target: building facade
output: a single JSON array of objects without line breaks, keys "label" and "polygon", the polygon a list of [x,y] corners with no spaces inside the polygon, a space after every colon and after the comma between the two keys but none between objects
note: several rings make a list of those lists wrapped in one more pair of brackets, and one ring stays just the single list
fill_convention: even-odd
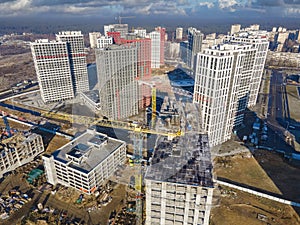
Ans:
[{"label": "building facade", "polygon": [[160,65],[164,65],[164,57],[165,59],[164,52],[165,42],[168,38],[167,36],[166,29],[161,27],[157,27],[154,29],[160,33]]},{"label": "building facade", "polygon": [[56,35],[56,39],[59,41],[66,42],[67,44],[70,62],[71,73],[73,82],[74,92],[76,96],[79,92],[84,92],[89,90],[89,82],[88,78],[87,67],[86,54],[84,50],[84,42],[83,33],[82,35],[80,31],[63,31],[65,32],[60,32]]},{"label": "building facade", "polygon": [[110,32],[119,32],[121,37],[121,38],[125,38],[128,33],[128,24],[113,24],[109,25],[105,25],[104,28],[104,33],[106,37],[107,35],[107,33]]},{"label": "building facade", "polygon": [[101,37],[101,33],[99,32],[91,32],[93,33],[89,33],[89,37],[90,45],[91,48],[96,48],[97,46],[97,39]]},{"label": "building facade", "polygon": [[22,134],[17,134],[7,139],[1,141],[0,148],[0,179],[6,173],[12,171],[21,166],[34,160],[35,157],[44,152],[44,147],[42,137],[37,134],[33,133],[26,136]]},{"label": "building facade", "polygon": [[187,65],[193,70],[194,70],[194,66],[196,54],[200,52],[202,50],[202,46],[203,34],[198,30],[194,28],[190,27],[188,30],[188,40],[187,59]]},{"label": "building facade", "polygon": [[183,28],[179,27],[175,29],[177,30],[176,31],[175,36],[176,40],[182,40],[183,36]]},{"label": "building facade", "polygon": [[123,45],[121,46],[113,45],[104,49],[96,49],[96,59],[100,101],[102,113],[109,118],[116,119],[126,118],[130,116],[138,114],[138,103],[139,101],[138,96],[137,69],[137,47],[129,45],[127,46]]},{"label": "building facade", "polygon": [[268,51],[269,43],[267,35],[268,34],[264,31],[248,31],[246,32],[242,32],[238,33],[235,35],[227,37],[231,43],[237,43],[248,44],[250,45],[257,50],[255,57],[255,58],[252,77],[250,83],[250,94],[248,103],[248,107],[251,107],[255,105],[257,100],[258,95],[262,77]]},{"label": "building facade", "polygon": [[98,38],[97,37],[96,43],[96,47],[99,48],[104,48],[108,46],[113,44],[113,37],[107,36],[102,36]]},{"label": "building facade", "polygon": [[251,45],[227,44],[215,46],[210,49],[206,49],[197,55],[195,84],[193,101],[200,104],[202,118],[205,129],[209,136],[211,146],[215,146],[224,142],[230,139],[234,127],[241,125],[243,121],[244,111],[246,109],[250,96],[251,80],[253,75],[253,71],[257,49],[253,48]]},{"label": "building facade", "polygon": [[118,166],[124,164],[126,159],[126,146],[125,142],[109,137],[101,133],[88,129],[85,133],[79,136],[53,153],[52,155],[46,155],[42,156],[45,169],[47,180],[51,185],[61,184],[68,187],[72,187],[87,194],[93,194],[118,168]]},{"label": "building facade", "polygon": [[53,41],[49,41],[47,38],[42,40],[38,40],[31,44],[31,49],[33,57],[34,63],[35,68],[40,89],[42,100],[46,103],[64,100],[70,99],[74,98],[73,80],[72,79],[70,64],[70,60],[68,52],[67,43],[60,41],[57,42]]},{"label": "building facade", "polygon": [[151,68],[160,68],[161,63],[160,60],[161,52],[160,54],[161,48],[161,36],[160,32],[156,31],[153,31],[149,33],[149,36],[151,40]]},{"label": "building facade", "polygon": [[241,25],[239,24],[233,24],[231,27],[230,35],[231,34],[232,35],[239,32],[241,29]]}]

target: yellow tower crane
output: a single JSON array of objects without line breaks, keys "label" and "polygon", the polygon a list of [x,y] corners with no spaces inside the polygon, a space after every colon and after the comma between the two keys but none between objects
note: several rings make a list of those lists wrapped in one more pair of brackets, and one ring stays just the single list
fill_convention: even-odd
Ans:
[{"label": "yellow tower crane", "polygon": [[141,225],[143,221],[142,189],[142,170],[141,163],[143,156],[143,142],[144,134],[154,134],[159,135],[168,136],[168,138],[172,138],[184,135],[184,133],[180,129],[175,132],[162,132],[154,130],[142,124],[138,124],[131,122],[126,122],[103,119],[101,121],[97,121],[96,125],[106,127],[124,129],[124,130],[133,131],[134,155],[133,160],[135,169],[137,170],[137,174],[135,176],[136,203],[136,224]]},{"label": "yellow tower crane", "polygon": [[151,123],[151,127],[154,128],[156,119],[156,108],[157,110],[156,105],[156,88],[154,83],[150,83],[142,80],[138,80],[138,82],[140,85],[143,84],[151,87],[151,104],[152,108]]}]

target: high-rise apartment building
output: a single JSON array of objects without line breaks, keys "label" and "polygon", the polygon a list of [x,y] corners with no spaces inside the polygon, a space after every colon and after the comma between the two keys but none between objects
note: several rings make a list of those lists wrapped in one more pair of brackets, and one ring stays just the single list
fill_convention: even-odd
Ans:
[{"label": "high-rise apartment building", "polygon": [[125,38],[128,33],[128,24],[113,24],[109,25],[104,25],[104,34],[106,37],[107,33],[108,32],[120,32],[120,34],[121,38]]},{"label": "high-rise apartment building", "polygon": [[113,37],[107,36],[102,36],[98,38],[97,37],[96,43],[96,47],[99,48],[103,48],[113,44]]},{"label": "high-rise apartment building", "polygon": [[91,32],[93,33],[89,33],[89,37],[90,45],[91,48],[96,48],[97,46],[97,39],[101,37],[101,33],[99,32]]},{"label": "high-rise apartment building", "polygon": [[251,82],[257,49],[253,48],[250,44],[223,44],[205,50],[197,55],[197,58],[195,74],[195,84],[193,101],[200,104],[204,127],[209,136],[211,147],[222,143],[230,139],[233,128],[240,125],[243,121],[244,110],[246,109],[249,100],[251,87]]},{"label": "high-rise apartment building", "polygon": [[190,27],[189,29],[188,27],[188,40],[187,59],[187,64],[193,71],[194,69],[194,65],[196,54],[200,52],[202,49],[202,45],[203,35],[200,31],[195,28]]},{"label": "high-rise apartment building", "polygon": [[177,28],[176,29],[176,38],[175,36],[176,40],[182,40],[183,36],[183,28],[179,27]]},{"label": "high-rise apartment building", "polygon": [[241,29],[241,25],[239,24],[233,24],[231,27],[230,35],[231,34],[232,35],[239,32]]},{"label": "high-rise apartment building", "polygon": [[103,49],[95,49],[97,69],[99,88],[99,93],[102,113],[109,118],[116,119],[126,118],[138,113],[138,87],[136,77],[137,79],[137,47],[129,45],[128,46],[122,45],[120,46],[112,45]]},{"label": "high-rise apartment building", "polygon": [[63,31],[65,32],[60,32],[56,35],[56,39],[59,41],[65,42],[67,43],[68,51],[70,62],[71,73],[73,82],[75,96],[78,93],[88,91],[89,89],[89,85],[87,69],[86,54],[84,50],[84,40],[83,36],[80,31]]},{"label": "high-rise apartment building", "polygon": [[160,68],[161,63],[160,60],[161,54],[161,50],[163,51],[163,49],[161,49],[161,35],[160,32],[156,31],[153,31],[149,33],[149,36],[151,40],[151,68]]},{"label": "high-rise apartment building", "polygon": [[228,40],[232,43],[237,43],[248,44],[250,45],[257,50],[255,57],[255,58],[252,77],[250,83],[250,94],[248,103],[248,107],[254,106],[256,103],[258,95],[262,77],[266,59],[269,45],[269,43],[266,31],[248,31],[246,32],[241,32],[236,34],[232,36],[227,37],[227,41]]},{"label": "high-rise apartment building", "polygon": [[145,38],[147,34],[146,29],[141,28],[137,28],[135,29],[134,30],[134,35],[135,33],[138,37]]},{"label": "high-rise apartment building", "polygon": [[185,63],[187,63],[187,54],[188,50],[187,52],[188,46],[188,41],[183,41],[181,42],[180,43],[180,56],[181,60]]},{"label": "high-rise apartment building", "polygon": [[50,41],[47,39],[43,39],[41,40],[37,40],[33,43],[31,43],[31,49],[33,57],[34,63],[35,68],[40,89],[42,100],[46,103],[70,99],[74,98],[74,93],[73,82],[71,74],[70,60],[68,50],[67,43],[60,41]]},{"label": "high-rise apartment building", "polygon": [[157,27],[154,29],[160,33],[160,65],[164,65],[164,50],[165,42],[168,38],[166,33],[166,29],[161,27]]}]

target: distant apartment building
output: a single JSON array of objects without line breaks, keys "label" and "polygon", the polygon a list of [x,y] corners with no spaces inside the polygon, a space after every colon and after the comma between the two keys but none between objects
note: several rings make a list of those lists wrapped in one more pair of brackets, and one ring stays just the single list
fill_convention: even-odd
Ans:
[{"label": "distant apartment building", "polygon": [[250,83],[250,94],[248,103],[248,107],[254,106],[256,103],[258,95],[262,77],[266,59],[268,51],[269,41],[268,42],[267,32],[263,31],[249,31],[247,32],[241,32],[226,38],[229,38],[231,43],[235,43],[250,44],[253,48],[257,49],[254,62],[253,73]]},{"label": "distant apartment building", "polygon": [[121,38],[125,38],[128,33],[128,24],[112,24],[110,25],[105,25],[104,28],[104,35],[107,36],[107,33],[110,32],[119,32],[121,37]]},{"label": "distant apartment building", "polygon": [[198,53],[197,57],[195,75],[195,84],[193,101],[200,104],[202,118],[205,130],[208,134],[211,146],[215,146],[224,142],[230,139],[234,127],[241,125],[243,121],[244,111],[246,108],[251,96],[251,82],[253,75],[257,51],[251,44],[235,44],[229,43],[215,46],[210,49],[204,49],[202,53]]},{"label": "distant apartment building", "polygon": [[184,42],[180,42],[180,57],[183,62],[187,64],[187,59],[188,45],[188,41],[182,41]]},{"label": "distant apartment building", "polygon": [[232,35],[239,32],[241,29],[241,25],[239,24],[235,24],[231,26],[231,27],[230,35]]},{"label": "distant apartment building", "polygon": [[160,65],[164,65],[164,51],[165,41],[167,41],[168,37],[166,31],[166,29],[161,27],[157,27],[154,29],[160,33]]},{"label": "distant apartment building", "polygon": [[160,32],[156,31],[153,31],[149,33],[149,36],[151,40],[151,68],[160,68],[161,62],[160,63],[160,59],[161,53],[159,52],[164,50],[162,49],[161,48],[161,36]]},{"label": "distant apartment building", "polygon": [[125,142],[109,137],[106,135],[93,130],[89,129],[87,131],[60,148],[50,155],[43,155],[43,160],[45,171],[48,183],[53,185],[60,184],[65,186],[74,188],[77,190],[87,194],[91,194],[98,190],[113,173],[117,170],[118,166],[124,164],[126,159],[126,146]]},{"label": "distant apartment building", "polygon": [[31,49],[33,57],[34,63],[35,68],[40,89],[42,100],[46,103],[64,100],[70,99],[74,98],[74,94],[73,81],[71,73],[70,61],[67,44],[66,42],[58,41],[49,41],[47,38],[42,40],[38,40],[31,44]]},{"label": "distant apartment building", "polygon": [[129,46],[122,45],[120,46],[112,45],[103,49],[95,49],[97,69],[99,88],[99,94],[102,114],[112,119],[117,119],[126,118],[130,116],[138,114],[138,101],[139,103],[138,94],[137,73],[137,61],[138,55],[136,46],[128,45]]},{"label": "distant apartment building", "polygon": [[170,59],[172,60],[177,59],[179,58],[180,48],[180,43],[178,43],[167,41],[165,44],[165,57],[166,59]]},{"label": "distant apartment building", "polygon": [[202,49],[202,44],[203,36],[204,36],[201,32],[195,28],[190,27],[189,29],[188,27],[188,40],[187,59],[187,63],[188,67],[194,70],[194,66],[196,54],[200,52]]},{"label": "distant apartment building", "polygon": [[207,134],[197,131],[197,126],[198,110],[194,115],[193,111],[195,106],[190,103],[185,104],[187,118],[181,121],[190,121],[192,129],[189,133],[181,137],[176,137],[171,140],[162,137],[157,140],[150,166],[147,169],[145,177],[146,207],[146,225],[169,225],[173,224],[190,225],[208,225],[213,194],[212,167],[209,144],[209,140]]},{"label": "distant apartment building", "polygon": [[0,179],[6,173],[12,171],[21,166],[34,160],[35,157],[44,152],[44,147],[42,139],[40,135],[33,133],[28,135],[24,135],[19,133],[11,137],[6,139],[2,140],[0,144]]},{"label": "distant apartment building", "polygon": [[100,36],[102,37],[97,38],[96,43],[96,47],[99,48],[104,48],[113,44],[113,37],[107,36]]},{"label": "distant apartment building", "polygon": [[80,31],[66,31],[62,32],[59,32],[56,36],[57,41],[62,41],[67,43],[68,50],[70,62],[71,73],[73,81],[74,91],[75,94],[82,92],[88,91],[89,89],[89,82],[88,78],[87,67],[86,54],[84,48],[84,42],[83,33],[82,35]]},{"label": "distant apartment building", "polygon": [[97,46],[97,39],[101,37],[101,33],[99,32],[91,32],[93,33],[89,33],[89,37],[90,45],[91,48],[96,48]]},{"label": "distant apartment building", "polygon": [[134,29],[134,35],[135,33],[138,37],[142,38],[146,38],[147,34],[146,29],[141,28],[138,28]]},{"label": "distant apartment building", "polygon": [[179,27],[177,28],[176,29],[175,36],[176,40],[182,40],[183,36],[183,28]]}]

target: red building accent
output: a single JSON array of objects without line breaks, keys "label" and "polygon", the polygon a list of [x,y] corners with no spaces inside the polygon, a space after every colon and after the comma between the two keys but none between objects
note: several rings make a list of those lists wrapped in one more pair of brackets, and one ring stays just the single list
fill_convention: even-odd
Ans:
[{"label": "red building accent", "polygon": [[[151,39],[149,38],[140,38],[136,39],[130,40],[125,39],[121,39],[121,43],[124,44],[132,44],[136,46],[137,46],[137,79],[146,80],[150,80],[152,71],[151,70]],[[139,85],[139,92],[140,98],[139,96],[140,101],[139,106],[141,108],[145,108],[149,106],[151,102],[151,89],[149,86],[142,84],[144,85]]]},{"label": "red building accent", "polygon": [[114,44],[116,44],[120,45],[121,43],[121,36],[120,32],[107,32],[107,36],[112,37],[114,42]]},{"label": "red building accent", "polygon": [[164,65],[164,53],[165,39],[166,29],[161,27],[156,27],[155,30],[160,32],[160,64],[163,65]]}]

